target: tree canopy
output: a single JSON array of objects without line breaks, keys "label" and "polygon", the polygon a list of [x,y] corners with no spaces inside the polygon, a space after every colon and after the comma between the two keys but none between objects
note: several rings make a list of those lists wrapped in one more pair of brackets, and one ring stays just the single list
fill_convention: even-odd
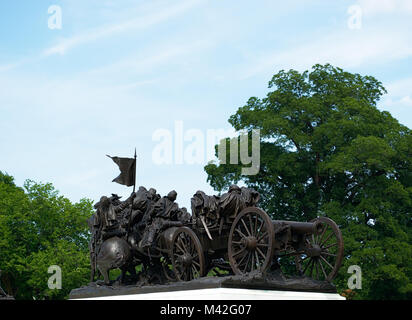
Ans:
[{"label": "tree canopy", "polygon": [[[92,202],[84,198],[77,203],[72,203],[66,198],[60,195],[50,183],[42,184],[27,180],[22,188],[15,185],[13,177],[0,171],[0,267],[2,271],[2,285],[7,292],[19,299],[60,299],[66,297],[72,289],[89,282],[89,274],[88,246],[89,236],[86,220],[92,213]],[[48,268],[53,265],[58,265],[62,271],[62,290],[48,288],[48,279],[53,275],[48,272]]]},{"label": "tree canopy", "polygon": [[[211,186],[219,192],[240,181],[260,192],[262,196],[261,205],[274,219],[308,221],[318,216],[328,216],[337,222],[343,233],[345,244],[345,259],[336,282],[340,291],[347,289],[348,269],[349,265],[359,265],[362,269],[362,289],[357,291],[354,297],[360,299],[412,299],[412,133],[410,129],[402,125],[387,112],[378,110],[377,103],[386,91],[381,82],[373,77],[350,73],[331,65],[314,65],[312,70],[303,72],[283,70],[274,75],[269,84],[270,91],[265,98],[252,97],[230,117],[229,122],[236,130],[260,129],[260,170],[258,174],[245,176],[241,174],[241,165],[231,164],[209,163],[205,168]],[[230,138],[221,143],[230,145]]]}]

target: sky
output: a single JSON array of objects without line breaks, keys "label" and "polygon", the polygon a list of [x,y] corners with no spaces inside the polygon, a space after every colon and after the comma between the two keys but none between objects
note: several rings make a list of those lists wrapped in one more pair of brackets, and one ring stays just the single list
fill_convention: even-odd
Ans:
[{"label": "sky", "polygon": [[[131,157],[137,149],[137,186],[154,187],[163,196],[175,188],[179,205],[190,208],[190,198],[198,189],[210,194],[217,193],[209,186],[203,166],[211,159],[205,155],[212,153],[213,140],[207,138],[207,130],[231,130],[228,118],[252,96],[263,97],[268,93],[268,81],[280,70],[309,70],[315,64],[330,63],[351,72],[374,76],[383,83],[388,92],[379,103],[378,108],[389,112],[403,124],[412,129],[412,0],[296,0],[286,1],[264,0],[249,1],[239,0],[88,0],[23,0],[17,1],[3,0],[0,6],[0,170],[14,176],[17,184],[22,186],[26,179],[44,183],[51,182],[60,193],[75,202],[82,198],[89,198],[96,202],[102,195],[116,193],[127,199],[133,188],[111,182],[119,174],[118,167],[105,155]],[[160,142],[154,138],[163,132],[169,132],[173,146],[172,162],[160,164],[153,155]],[[194,164],[186,160],[185,154],[194,140],[202,144],[205,156]],[[191,140],[193,131],[198,135]]]}]

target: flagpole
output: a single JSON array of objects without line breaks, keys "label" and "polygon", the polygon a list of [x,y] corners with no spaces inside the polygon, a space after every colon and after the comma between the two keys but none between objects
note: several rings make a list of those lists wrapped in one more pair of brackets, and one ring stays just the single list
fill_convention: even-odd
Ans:
[{"label": "flagpole", "polygon": [[137,163],[136,159],[137,159],[136,149],[135,147],[135,152],[134,156],[135,162],[135,173],[134,182],[133,189],[133,193],[135,192],[136,178],[137,167]]}]

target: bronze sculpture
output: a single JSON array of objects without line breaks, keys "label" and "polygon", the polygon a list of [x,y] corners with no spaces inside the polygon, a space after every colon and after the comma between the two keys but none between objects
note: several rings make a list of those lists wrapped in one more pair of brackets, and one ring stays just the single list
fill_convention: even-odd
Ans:
[{"label": "bronze sculpture", "polygon": [[[336,275],[342,262],[343,252],[343,239],[338,226],[329,218],[319,217],[309,222],[300,222],[272,220],[267,213],[257,206],[260,198],[259,193],[250,188],[234,186],[229,187],[228,192],[220,196],[210,196],[198,190],[191,199],[192,214],[188,213],[186,208],[180,208],[176,202],[177,193],[173,190],[162,198],[153,187],[148,190],[142,186],[123,203],[118,196],[102,197],[95,206],[96,212],[88,221],[92,235],[90,244],[91,280],[93,281],[97,270],[104,278],[103,284],[113,284],[109,277],[109,270],[116,268],[121,269],[122,273],[116,284],[160,284],[175,281],[188,281],[205,276],[211,270],[224,270],[233,275],[245,275],[258,272],[264,274],[279,268],[278,259],[284,257],[293,257],[298,275],[322,281],[331,282]],[[136,165],[131,158],[121,158],[123,165],[121,180],[130,185],[131,168],[135,170]],[[141,270],[137,273],[135,268],[141,264]]]},{"label": "bronze sculpture", "polygon": [[[166,196],[154,202],[149,200],[147,191],[143,186],[126,201],[114,206],[107,197],[103,198],[91,221],[102,220],[100,224],[92,223],[91,259],[93,280],[96,267],[104,277],[104,283],[109,284],[108,270],[119,267],[122,271],[120,283],[126,281],[126,272],[129,272],[132,278],[137,279],[134,267],[139,264],[143,265],[143,273],[157,265],[157,283],[173,280],[189,280],[204,276],[215,267],[229,271],[233,274],[244,274],[255,271],[265,272],[275,265],[277,258],[287,256],[295,257],[297,272],[321,280],[332,281],[341,264],[343,252],[343,240],[337,225],[331,220],[325,217],[320,217],[310,222],[300,222],[271,220],[265,212],[256,206],[256,200],[259,196],[254,190],[233,186],[230,191],[221,197],[213,196],[214,201],[210,201],[199,191],[192,197],[192,207],[195,211],[190,215],[185,208],[179,208],[176,202],[176,192],[172,191]],[[128,217],[124,222],[113,219],[118,218]],[[207,200],[199,201],[199,195]]]}]

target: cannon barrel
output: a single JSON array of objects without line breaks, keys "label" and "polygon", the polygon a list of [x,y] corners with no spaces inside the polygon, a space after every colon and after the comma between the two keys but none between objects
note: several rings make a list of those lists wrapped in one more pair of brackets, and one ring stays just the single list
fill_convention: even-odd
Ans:
[{"label": "cannon barrel", "polygon": [[275,220],[274,223],[277,224],[285,224],[290,226],[292,233],[301,234],[312,234],[316,235],[321,233],[323,230],[322,224],[320,221],[310,222],[284,221],[286,220]]}]

